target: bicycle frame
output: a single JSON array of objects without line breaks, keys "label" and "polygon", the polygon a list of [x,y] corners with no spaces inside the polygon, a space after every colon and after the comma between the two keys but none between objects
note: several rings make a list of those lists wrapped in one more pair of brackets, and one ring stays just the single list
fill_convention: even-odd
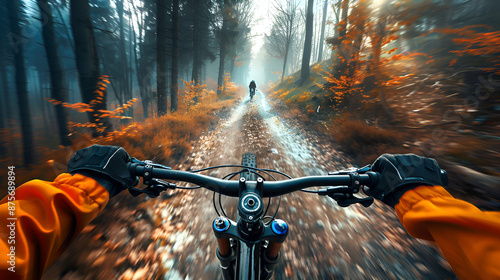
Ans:
[{"label": "bicycle frame", "polygon": [[256,88],[250,88],[250,94],[249,92],[250,96],[250,99],[252,99],[256,92]]}]

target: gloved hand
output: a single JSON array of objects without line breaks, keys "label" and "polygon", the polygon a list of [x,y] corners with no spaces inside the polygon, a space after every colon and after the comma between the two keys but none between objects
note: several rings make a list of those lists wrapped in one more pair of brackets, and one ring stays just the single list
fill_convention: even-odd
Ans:
[{"label": "gloved hand", "polygon": [[368,195],[385,203],[393,207],[397,204],[405,192],[423,185],[443,185],[441,178],[441,170],[438,164],[434,159],[418,156],[413,154],[401,155],[383,154],[372,165],[371,170],[381,174],[379,183],[374,187],[369,188],[365,186],[364,192]]},{"label": "gloved hand", "polygon": [[115,146],[110,146],[94,145],[77,151],[75,155],[69,160],[67,171],[72,174],[78,173],[92,178],[108,190],[111,198],[123,190],[133,186],[137,185],[139,181],[138,177],[132,177],[127,167],[127,163],[131,162],[131,159],[127,152],[121,147]]}]

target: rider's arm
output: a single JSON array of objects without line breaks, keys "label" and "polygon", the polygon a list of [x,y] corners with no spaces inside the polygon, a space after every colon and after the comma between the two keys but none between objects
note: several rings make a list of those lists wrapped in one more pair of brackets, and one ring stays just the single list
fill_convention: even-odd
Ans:
[{"label": "rider's arm", "polygon": [[[65,172],[56,178],[54,182],[35,180],[26,183],[15,190],[15,205],[14,216],[11,216],[9,208],[9,195],[0,201],[0,219],[2,223],[0,230],[0,279],[40,279],[47,266],[54,262],[89,222],[93,220],[109,201],[109,192],[93,179],[79,174],[72,175]],[[10,257],[15,253],[15,259]],[[18,218],[12,221],[11,217]],[[15,228],[14,232],[10,231]]]},{"label": "rider's arm", "polygon": [[427,240],[436,242],[459,279],[500,279],[500,212],[484,212],[471,204],[453,197],[443,188],[439,186],[421,186],[415,189],[407,191],[401,198],[395,209],[400,220],[410,235]]}]

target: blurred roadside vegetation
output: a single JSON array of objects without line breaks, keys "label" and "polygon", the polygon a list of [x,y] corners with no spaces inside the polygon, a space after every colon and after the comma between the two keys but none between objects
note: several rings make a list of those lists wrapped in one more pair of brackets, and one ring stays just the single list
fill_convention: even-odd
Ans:
[{"label": "blurred roadside vegetation", "polygon": [[[500,53],[500,32],[484,26],[467,26],[456,29],[447,28],[434,31],[421,37],[422,42],[439,39],[441,44],[448,46],[449,50],[430,51],[426,53],[398,52],[396,47],[388,43],[382,49],[379,60],[374,62],[371,48],[361,48],[347,59],[340,62],[346,69],[339,72],[339,59],[334,57],[313,65],[310,80],[301,84],[299,72],[286,77],[283,82],[270,85],[270,95],[274,100],[275,108],[306,123],[306,127],[323,132],[345,152],[354,158],[356,164],[360,166],[370,163],[383,153],[411,153],[436,158],[442,167],[449,172],[451,192],[462,197],[480,201],[488,200],[493,207],[500,207],[500,108],[500,66],[498,58]],[[335,43],[329,44],[335,50],[342,46]]]}]

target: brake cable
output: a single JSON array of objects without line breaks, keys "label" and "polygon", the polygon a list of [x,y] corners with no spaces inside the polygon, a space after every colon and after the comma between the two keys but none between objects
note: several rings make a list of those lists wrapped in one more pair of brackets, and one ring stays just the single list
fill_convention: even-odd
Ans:
[{"label": "brake cable", "polygon": [[375,200],[371,197],[359,198],[354,195],[355,193],[359,193],[360,187],[360,174],[370,171],[371,167],[372,166],[368,165],[361,168],[353,168],[346,170],[337,171],[327,173],[330,175],[349,175],[351,180],[349,186],[343,187],[329,187],[325,189],[321,189],[316,192],[320,195],[326,195],[335,200],[339,206],[343,207],[347,207],[353,204],[358,203],[365,207],[369,207]]},{"label": "brake cable", "polygon": [[[265,180],[265,178],[257,172],[262,172],[267,175],[271,177],[274,181],[278,180],[270,173],[276,173],[291,179],[292,177],[285,173],[276,170],[268,169],[263,169],[251,167],[240,165],[219,165],[217,166],[213,166],[200,169],[187,171],[193,173],[198,173],[204,171],[215,169],[224,168],[235,167],[244,168],[242,170],[230,173],[221,178],[224,180],[230,180],[235,177],[235,176],[244,172],[247,172],[255,174],[261,178]],[[219,193],[219,207],[224,217],[227,217],[221,201],[222,194]],[[215,197],[215,190],[213,196],[213,201],[214,209],[219,217],[220,214],[216,206],[217,205]],[[278,206],[271,220],[272,221],[275,217],[279,208],[281,200],[281,196],[279,196]],[[270,206],[271,202],[271,197],[269,197],[268,204],[264,213],[265,216]]]},{"label": "brake cable", "polygon": [[[265,178],[260,174],[252,170],[248,169],[242,169],[242,170],[235,172],[230,173],[226,175],[221,179],[226,180],[230,180],[235,177],[235,176],[244,172],[249,172],[255,174],[261,178],[265,180]],[[222,195],[223,194],[219,193],[219,206],[221,209],[221,211],[226,218],[227,218],[227,214],[226,214],[224,209],[222,205],[221,199]],[[268,205],[265,212],[264,211],[264,216],[269,208],[269,206],[271,201],[271,197],[269,197],[268,204]],[[214,192],[214,197],[213,195],[214,204],[215,206],[215,190]],[[272,175],[266,172],[266,173],[274,179],[276,180]],[[216,213],[219,215],[218,211],[216,209]]]},{"label": "brake cable", "polygon": [[[286,173],[275,170],[269,169],[263,169],[245,166],[239,165],[219,165],[191,171],[189,172],[195,173],[215,169],[219,168],[236,167],[244,168],[242,170],[230,173],[221,178],[224,180],[230,180],[235,177],[235,176],[244,172],[247,172],[255,174],[261,178],[265,180],[265,178],[257,172],[262,172],[270,177],[275,181],[278,180],[270,173],[276,173],[288,178],[291,179],[293,178]],[[274,213],[269,222],[265,223],[268,225],[273,221],[276,216],[280,206],[281,202],[281,196],[279,196],[278,204]],[[227,216],[221,202],[222,195],[223,194],[219,193],[219,207],[224,217],[228,217]],[[220,214],[216,206],[217,205],[215,197],[215,190],[213,193],[213,201],[214,209],[219,217]],[[264,212],[263,217],[267,213],[270,207],[271,203],[271,196],[269,198],[266,209]]]},{"label": "brake cable", "polygon": [[[202,188],[201,186],[191,187],[183,187],[158,179],[152,177],[152,171],[153,167],[164,169],[173,169],[170,167],[155,163],[150,160],[141,161],[134,158],[132,158],[132,162],[142,164],[147,169],[143,177],[144,179],[143,183],[148,185],[145,189],[129,188],[129,192],[135,197],[143,193],[147,194],[150,197],[158,197],[161,192],[170,188],[173,189],[185,189],[189,190]],[[247,172],[255,174],[265,180],[265,178],[257,172],[262,172],[270,177],[275,181],[278,181],[271,173],[279,174],[292,180],[292,177],[285,173],[277,170],[269,169],[263,169],[239,165],[220,165],[216,166],[208,167],[200,169],[188,171],[188,172],[195,173],[215,169],[231,167],[245,168],[237,172],[232,172],[221,178],[229,180],[242,173]],[[278,204],[275,212],[268,223],[266,225],[270,224],[276,216],[280,206],[281,200],[281,196],[279,196]],[[224,217],[227,217],[221,201],[222,194],[219,192],[219,206]],[[213,204],[217,215],[220,216],[217,206],[214,190],[213,197]],[[271,202],[271,197],[269,197],[268,204],[264,213],[263,216],[268,212]],[[306,192],[312,192],[311,190]]]}]

